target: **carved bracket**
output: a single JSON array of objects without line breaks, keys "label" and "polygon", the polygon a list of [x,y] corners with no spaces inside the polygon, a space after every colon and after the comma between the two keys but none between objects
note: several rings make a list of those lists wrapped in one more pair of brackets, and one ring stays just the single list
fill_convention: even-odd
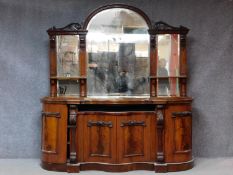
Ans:
[{"label": "carved bracket", "polygon": [[164,119],[164,105],[157,105],[157,146],[158,144],[157,153],[157,162],[160,163],[164,163],[165,158],[164,155],[164,122],[165,124]]},{"label": "carved bracket", "polygon": [[145,128],[146,125],[144,121],[130,121],[126,122],[121,122],[121,126],[120,124],[121,127],[130,126],[144,126]]},{"label": "carved bracket", "polygon": [[69,116],[69,124],[72,125],[76,125],[76,121],[77,113],[76,111],[77,109],[75,105],[70,105]]},{"label": "carved bracket", "polygon": [[77,162],[77,158],[75,157],[77,157],[76,146],[76,129],[77,113],[77,109],[76,105],[70,105],[69,108],[69,118],[68,123],[69,121],[69,127],[68,127],[70,135],[69,139],[70,143],[70,151],[69,156],[70,162],[71,164],[75,164]]},{"label": "carved bracket", "polygon": [[88,121],[88,122],[87,126],[90,127],[94,126],[103,127],[107,127],[112,128],[113,126],[111,121],[107,122],[101,121],[95,121],[97,122],[92,121]]},{"label": "carved bracket", "polygon": [[161,110],[158,110],[157,113],[157,126],[162,127],[163,127],[164,122],[164,118],[163,113]]},{"label": "carved bracket", "polygon": [[150,43],[151,49],[155,49],[156,47],[156,37],[153,35],[151,35],[150,39]]},{"label": "carved bracket", "polygon": [[80,36],[80,49],[85,49],[86,47],[86,36],[87,35],[83,34],[81,35]]}]

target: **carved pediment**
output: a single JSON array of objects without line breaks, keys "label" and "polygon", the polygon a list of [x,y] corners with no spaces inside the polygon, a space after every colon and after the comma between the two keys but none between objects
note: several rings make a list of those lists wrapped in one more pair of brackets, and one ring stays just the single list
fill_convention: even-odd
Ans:
[{"label": "carved pediment", "polygon": [[48,33],[50,31],[77,31],[81,29],[82,27],[82,25],[78,23],[72,23],[62,28],[56,28],[54,25],[52,28],[48,29]]},{"label": "carved pediment", "polygon": [[184,34],[188,33],[189,29],[183,26],[177,27],[172,26],[162,21],[157,21],[159,22],[153,22],[152,25],[152,30],[160,32],[165,31],[171,32],[175,32],[184,33]]}]

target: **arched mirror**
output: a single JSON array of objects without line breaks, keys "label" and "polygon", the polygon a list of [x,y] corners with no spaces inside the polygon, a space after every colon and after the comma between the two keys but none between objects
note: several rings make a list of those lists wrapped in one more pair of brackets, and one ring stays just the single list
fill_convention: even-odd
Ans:
[{"label": "arched mirror", "polygon": [[144,18],[136,12],[132,10],[124,8],[111,8],[99,12],[91,18],[87,26],[88,33],[86,39],[87,58],[88,62],[87,67],[87,96],[92,97],[146,97],[150,95],[149,86],[149,41],[148,26]]}]

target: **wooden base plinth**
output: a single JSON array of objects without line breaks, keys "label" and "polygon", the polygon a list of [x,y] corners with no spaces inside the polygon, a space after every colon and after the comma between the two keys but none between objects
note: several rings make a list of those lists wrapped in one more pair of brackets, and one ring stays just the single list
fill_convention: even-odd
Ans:
[{"label": "wooden base plinth", "polygon": [[156,163],[154,164],[155,170],[155,172],[160,173],[172,172],[181,171],[187,170],[193,168],[194,164],[194,159],[193,159],[190,161],[178,163],[166,163],[162,164]]},{"label": "wooden base plinth", "polygon": [[177,163],[166,163],[162,164],[156,163],[133,163],[117,164],[97,163],[88,163],[68,164],[57,164],[42,162],[41,164],[42,168],[47,170],[54,171],[60,171],[72,173],[79,173],[80,169],[81,171],[88,170],[97,170],[109,172],[125,172],[135,170],[147,170],[154,171],[157,173],[162,173],[171,172],[182,171],[187,170],[192,168],[194,164],[194,160],[190,160],[192,161]]}]

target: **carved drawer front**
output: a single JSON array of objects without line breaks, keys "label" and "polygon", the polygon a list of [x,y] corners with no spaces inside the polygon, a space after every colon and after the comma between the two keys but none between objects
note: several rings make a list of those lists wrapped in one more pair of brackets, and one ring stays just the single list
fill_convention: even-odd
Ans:
[{"label": "carved drawer front", "polygon": [[118,152],[119,162],[130,162],[134,161],[136,162],[145,161],[149,161],[150,157],[150,120],[152,115],[150,113],[136,112],[131,112],[129,113],[121,116],[117,116],[117,130]]},{"label": "carved drawer front", "polygon": [[89,162],[111,162],[113,163],[116,159],[115,153],[116,151],[116,126],[115,117],[111,115],[108,115],[104,113],[99,113],[101,114],[96,114],[90,115],[86,114],[84,118],[84,141],[84,161]]}]

